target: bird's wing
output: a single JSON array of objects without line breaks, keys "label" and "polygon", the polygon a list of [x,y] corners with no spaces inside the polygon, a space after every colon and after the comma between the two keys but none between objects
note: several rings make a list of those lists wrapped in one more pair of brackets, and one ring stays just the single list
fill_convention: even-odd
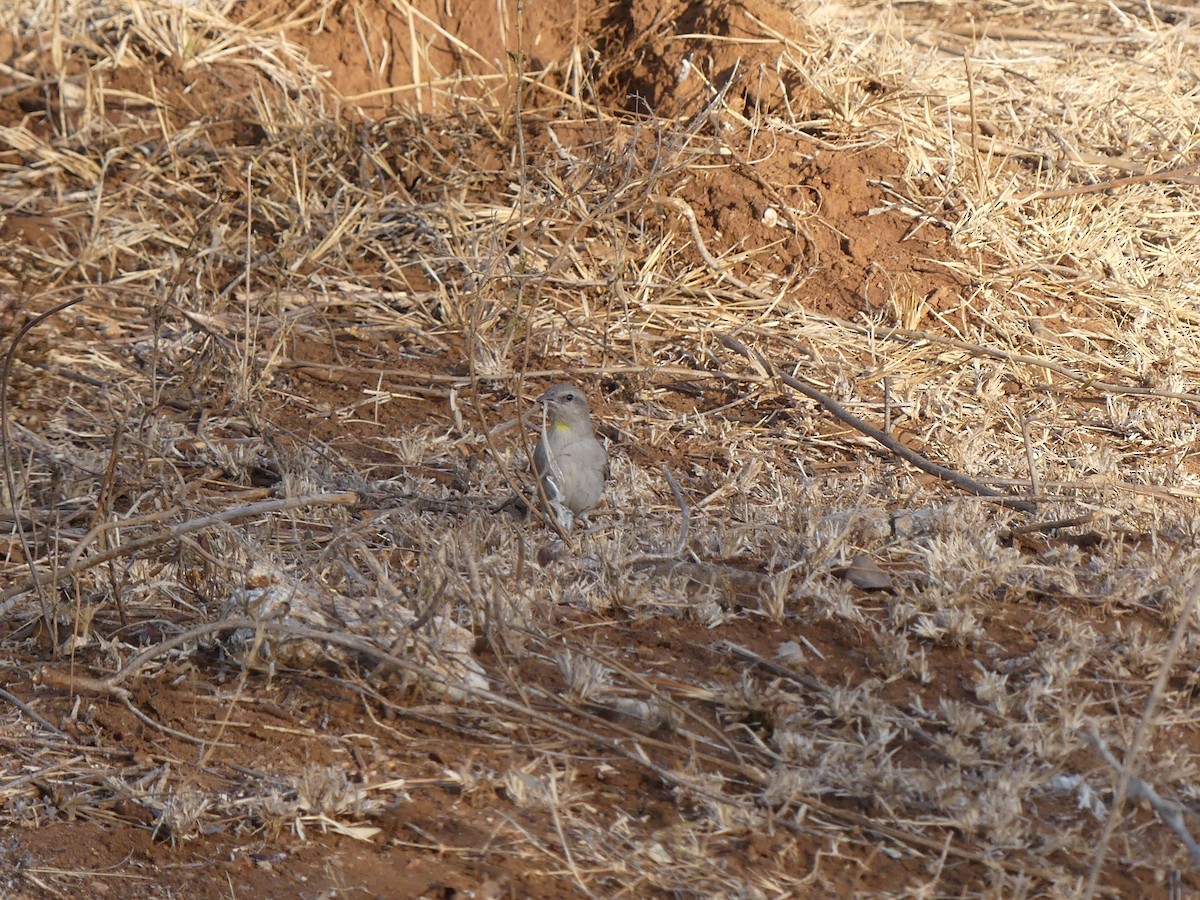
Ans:
[{"label": "bird's wing", "polygon": [[561,495],[561,490],[554,476],[555,466],[551,458],[544,438],[536,443],[534,448],[532,460],[534,471],[540,482],[547,501],[553,501],[559,499]]}]

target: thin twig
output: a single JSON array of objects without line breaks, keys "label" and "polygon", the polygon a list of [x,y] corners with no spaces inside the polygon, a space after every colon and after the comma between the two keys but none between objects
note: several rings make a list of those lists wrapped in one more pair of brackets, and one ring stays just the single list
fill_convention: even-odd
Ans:
[{"label": "thin twig", "polygon": [[664,464],[661,468],[665,478],[680,509],[681,518],[679,532],[674,553],[676,557],[681,557],[687,544],[690,522],[690,511],[680,486],[668,467]]},{"label": "thin twig", "polygon": [[835,417],[876,441],[896,455],[925,472],[950,483],[971,494],[994,499],[1005,505],[1026,513],[1033,513],[1037,510],[1034,504],[1007,496],[986,486],[963,474],[931,461],[907,447],[895,438],[855,416],[826,394],[781,371],[761,353],[753,352],[738,340],[723,333],[718,338],[722,345],[739,354],[788,386],[817,402]]},{"label": "thin twig", "polygon": [[728,281],[740,290],[760,299],[766,299],[767,295],[742,280],[732,273],[728,267],[711,254],[701,234],[695,213],[690,205],[680,198],[663,195],[654,195],[649,200],[659,205],[670,207],[682,215],[688,224],[690,233],[697,250],[707,265],[720,276]]},{"label": "thin twig", "polygon": [[[9,385],[17,349],[23,337],[35,327],[56,314],[82,302],[87,296],[81,295],[59,303],[48,310],[29,319],[18,331],[9,345],[0,374],[0,455],[2,459],[6,489],[15,512],[21,493],[17,491],[9,417]],[[49,598],[38,576],[32,544],[19,515],[14,517],[14,524],[19,536],[26,563],[32,575],[26,591],[31,587],[37,592],[43,624],[49,634],[52,646],[57,650],[57,622],[50,606]],[[30,504],[30,517],[34,513]],[[25,492],[26,502],[30,499]]]},{"label": "thin twig", "polygon": [[[1139,777],[1129,777],[1129,796],[1147,800],[1163,822],[1179,836],[1191,856],[1194,865],[1200,868],[1200,846],[1192,836],[1184,818],[1182,806],[1178,803],[1163,799],[1152,786]],[[1104,740],[1092,730],[1084,731],[1085,738],[1117,773],[1124,773],[1126,769],[1110,750]]]},{"label": "thin twig", "polygon": [[1019,535],[1055,531],[1067,528],[1077,527],[1090,523],[1095,517],[1095,513],[1090,511],[1079,516],[1027,523],[1007,529],[1000,534],[1003,539],[1008,540]]},{"label": "thin twig", "polygon": [[642,566],[647,563],[672,562],[680,560],[686,547],[690,526],[690,510],[679,484],[665,464],[662,470],[674,497],[680,509],[680,525],[679,534],[674,549],[666,553],[643,553],[630,556],[621,560],[620,565],[625,568]]},{"label": "thin twig", "polygon": [[1109,842],[1121,817],[1121,808],[1127,794],[1153,722],[1154,713],[1167,685],[1175,659],[1183,643],[1184,637],[1192,627],[1192,615],[1200,595],[1200,580],[1197,580],[1181,610],[1165,652],[1154,684],[1143,710],[1142,716],[1126,753],[1124,765],[1120,767],[1120,775],[1109,815],[1097,846],[1083,896],[1087,900],[1094,896]]},{"label": "thin twig", "polygon": [[1041,494],[1038,474],[1027,419],[1022,405],[1018,404],[1018,412],[1027,463],[1030,475],[1030,496],[1037,497]]},{"label": "thin twig", "polygon": [[[350,491],[330,494],[317,494],[262,502],[234,508],[207,516],[182,522],[163,532],[130,541],[83,560],[74,554],[68,564],[53,571],[52,577],[57,578],[74,575],[113,559],[129,556],[146,548],[177,539],[181,536],[219,524],[224,524],[246,518],[310,506],[353,505],[359,501],[358,494]],[[10,601],[32,589],[38,581],[35,576],[0,592],[0,616],[12,608]],[[103,523],[88,534],[87,540],[103,532],[111,523]]]},{"label": "thin twig", "polygon": [[1090,193],[1103,192],[1134,185],[1167,182],[1186,179],[1191,183],[1191,177],[1200,171],[1200,162],[1162,171],[1120,178],[1062,189],[1027,191],[1014,195],[1009,202],[1016,203],[1026,203],[1041,200],[1056,199]]},{"label": "thin twig", "polygon": [[74,739],[69,735],[55,726],[14,695],[4,689],[0,689],[0,698],[12,705],[44,728],[73,743]]},{"label": "thin twig", "polygon": [[1166,391],[1152,388],[1102,381],[1073,371],[1050,359],[1006,351],[920,330],[896,328],[880,331],[845,322],[843,326],[856,332],[890,340],[919,342],[924,341],[960,349],[974,356],[984,356],[1043,369],[1060,375],[1088,389],[1118,395],[1139,396],[1178,400],[1200,404],[1200,394],[1186,392]]}]

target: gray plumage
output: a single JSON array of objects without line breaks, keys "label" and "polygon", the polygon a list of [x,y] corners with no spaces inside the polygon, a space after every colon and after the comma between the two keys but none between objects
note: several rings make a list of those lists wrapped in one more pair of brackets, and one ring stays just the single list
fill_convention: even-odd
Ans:
[{"label": "gray plumage", "polygon": [[574,516],[584,514],[598,503],[603,493],[608,466],[605,449],[594,434],[586,398],[582,391],[573,385],[558,385],[548,389],[538,400],[545,410],[543,432],[533,451],[532,464],[546,499],[552,507],[569,511],[568,521],[561,523],[569,527]]}]

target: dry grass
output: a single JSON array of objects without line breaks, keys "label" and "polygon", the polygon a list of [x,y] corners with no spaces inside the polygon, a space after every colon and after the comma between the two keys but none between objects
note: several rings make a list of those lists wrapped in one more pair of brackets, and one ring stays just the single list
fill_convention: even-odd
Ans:
[{"label": "dry grass", "polygon": [[[127,13],[83,1],[23,4],[0,20],[16,51],[12,91],[37,113],[7,116],[0,134],[0,309],[10,340],[6,380],[8,548],[0,597],[10,625],[2,815],[27,827],[59,816],[129,824],[182,844],[214,833],[307,836],[322,828],[366,840],[414,784],[453,784],[468,806],[503,802],[510,812],[503,850],[567,891],[758,896],[843,892],[1010,897],[1194,890],[1188,814],[1199,793],[1191,703],[1200,650],[1188,627],[1199,570],[1195,444],[1198,50],[1184,11],[1157,5],[1062,3],[1046,14],[995,2],[985,28],[938,4],[822,5],[795,11],[808,33],[765,45],[785,99],[756,106],[742,87],[767,72],[748,66],[734,85],[715,77],[686,116],[629,114],[577,51],[568,67],[511,65],[452,79],[428,56],[424,109],[372,122],[332,92],[276,19],[232,23],[232,4],[132,4]],[[923,295],[900,273],[868,269],[861,308],[818,313],[804,298],[838,276],[818,253],[781,265],[784,242],[836,233],[834,198],[781,182],[786,161],[885,146],[908,162],[863,214],[948,236],[928,265],[968,286],[951,300]],[[567,376],[587,384],[613,445],[608,506],[560,547],[543,527],[495,509],[524,479],[527,436],[503,425],[524,412],[537,386]],[[444,731],[441,772],[431,774],[401,748],[357,781],[343,759],[268,773],[229,751],[265,714],[260,690],[281,681],[355,698],[370,732],[404,748],[414,723]],[[1032,514],[928,478],[795,392],[796,380]],[[777,243],[722,230],[707,178],[755,184]],[[599,802],[608,768],[669,796],[677,819],[648,826],[633,796]],[[71,698],[127,712],[162,754],[122,745]],[[151,686],[187,687],[197,717],[165,721]],[[866,593],[847,575],[869,560],[890,588]],[[30,870],[15,886],[76,883]],[[467,746],[505,750],[474,767]]]}]

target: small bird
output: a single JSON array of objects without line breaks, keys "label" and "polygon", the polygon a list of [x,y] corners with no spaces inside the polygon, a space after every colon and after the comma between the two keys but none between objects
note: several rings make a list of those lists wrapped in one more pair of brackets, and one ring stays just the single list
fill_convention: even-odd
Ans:
[{"label": "small bird", "polygon": [[564,528],[571,528],[575,516],[584,514],[598,503],[603,493],[608,471],[608,461],[604,447],[594,434],[586,397],[580,389],[572,385],[557,385],[546,390],[537,401],[545,410],[542,434],[533,451],[532,460],[533,469],[540,482],[542,494]]}]

